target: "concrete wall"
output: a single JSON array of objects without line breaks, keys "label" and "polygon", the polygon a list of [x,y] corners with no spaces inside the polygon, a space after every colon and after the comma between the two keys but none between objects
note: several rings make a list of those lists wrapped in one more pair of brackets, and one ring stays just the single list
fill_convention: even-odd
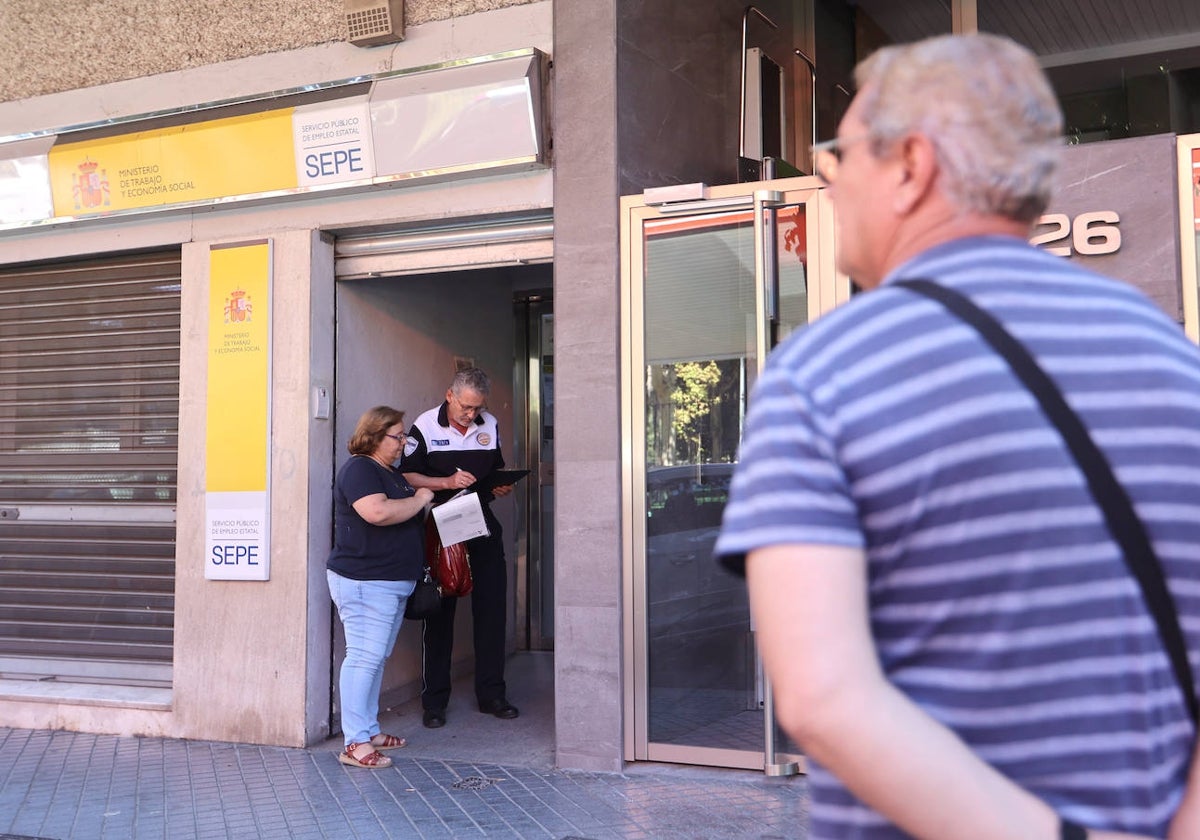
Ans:
[{"label": "concrete wall", "polygon": [[[1071,260],[1088,268],[1127,281],[1144,291],[1171,317],[1183,324],[1183,313],[1176,176],[1176,137],[1166,134],[1066,147],[1056,179],[1055,193],[1047,212],[1067,215],[1071,227],[1045,246],[1071,247]],[[1099,255],[1078,254],[1073,241],[1077,234],[1086,238],[1086,220],[1079,217],[1097,211],[1114,211],[1120,218],[1121,247],[1114,253]],[[1040,227],[1037,232],[1054,233],[1058,227]]]},{"label": "concrete wall", "polygon": [[[621,0],[617,24],[617,89],[620,102],[618,127],[620,194],[638,193],[647,187],[702,181],[709,184],[736,183],[739,145],[742,19],[746,4],[721,0]],[[808,70],[790,51],[800,42],[802,4],[789,0],[758,0],[754,5],[779,26],[776,30],[752,14],[747,21],[747,46],[760,47],[785,71],[789,91],[808,83]],[[793,99],[788,99],[789,122],[797,120]]]},{"label": "concrete wall", "polygon": [[[308,617],[305,668],[305,742],[310,743],[327,734],[330,728],[330,678],[332,605],[329,598],[324,565],[314,560],[321,558],[332,542],[332,466],[337,441],[330,426],[334,415],[327,420],[316,419],[313,404],[302,406],[298,390],[294,395],[297,413],[307,409],[305,416],[310,417],[308,449],[308,514],[310,523],[329,523],[324,527],[310,527],[305,555],[308,559],[305,612]],[[307,319],[310,342],[308,393],[318,385],[334,393],[335,337],[335,296],[333,238],[326,234],[314,234],[309,282],[310,304]]]},{"label": "concrete wall", "polygon": [[557,765],[568,768],[617,771],[622,765],[622,623],[621,484],[619,422],[620,399],[618,209],[618,108],[616,32],[621,3],[616,0],[554,0],[555,36],[555,233],[556,527],[554,553],[556,565],[555,645]]},{"label": "concrete wall", "polygon": [[[243,58],[347,40],[349,34],[342,0],[249,0],[233,3],[228,0],[98,0],[52,3],[41,0],[6,0],[0,6],[0,32],[5,34],[6,49],[0,52],[0,101],[9,101],[209,65]],[[532,2],[538,0],[408,0],[404,1],[406,28]],[[366,48],[374,52],[392,52],[393,46]]]},{"label": "concrete wall", "polygon": [[[0,138],[59,127],[78,125],[229,99],[255,97],[278,90],[439,63],[455,59],[532,46],[548,52],[551,45],[551,20],[548,0],[410,27],[405,42],[363,49],[338,40],[286,51],[220,60],[198,66],[165,69],[156,75],[128,76],[101,84],[101,78],[92,74],[77,80],[78,87],[58,86],[54,95],[35,95],[31,92],[0,94]],[[0,51],[0,62],[10,61],[17,65],[31,62],[41,68],[39,75],[55,72],[55,68],[40,61],[37,51],[19,47]],[[27,1],[54,14],[63,6]],[[11,14],[12,5],[0,2],[0,15]],[[15,23],[0,18],[0,34]],[[0,72],[0,85],[5,84],[5,74]]]},{"label": "concrete wall", "polygon": [[[269,582],[205,581],[204,534],[205,479],[203,446],[186,443],[204,441],[207,381],[209,242],[188,243],[183,248],[180,409],[180,456],[178,481],[173,736],[301,746],[328,734],[319,703],[309,704],[310,691],[328,680],[329,614],[313,591],[316,582],[310,559],[311,545],[329,541],[328,501],[310,499],[312,485],[328,474],[329,423],[312,417],[311,382],[330,379],[328,309],[313,310],[312,277],[330,283],[332,252],[313,231],[290,231],[272,236],[274,274],[272,284],[270,503],[271,568]],[[316,501],[316,510],[298,518],[297,511],[309,511],[310,501]]]}]

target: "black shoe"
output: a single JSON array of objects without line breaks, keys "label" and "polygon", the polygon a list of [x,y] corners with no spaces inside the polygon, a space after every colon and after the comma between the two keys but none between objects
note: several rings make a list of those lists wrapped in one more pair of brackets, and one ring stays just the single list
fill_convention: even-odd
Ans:
[{"label": "black shoe", "polygon": [[446,722],[445,711],[437,709],[428,709],[424,711],[423,720],[424,727],[432,729],[440,728],[444,726]]},{"label": "black shoe", "polygon": [[519,717],[519,710],[503,697],[479,705],[479,712],[486,714],[490,714],[498,718],[505,719],[513,719]]}]

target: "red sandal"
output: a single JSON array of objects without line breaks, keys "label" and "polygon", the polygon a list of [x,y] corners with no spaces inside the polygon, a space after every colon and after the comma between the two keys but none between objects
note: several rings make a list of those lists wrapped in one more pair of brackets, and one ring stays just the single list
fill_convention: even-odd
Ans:
[{"label": "red sandal", "polygon": [[377,750],[389,750],[402,748],[406,746],[407,742],[405,738],[384,733],[378,733],[370,739],[371,745]]},{"label": "red sandal", "polygon": [[373,769],[383,769],[392,766],[392,760],[374,749],[361,757],[355,756],[355,750],[363,746],[372,747],[371,743],[352,743],[347,745],[344,751],[339,754],[338,758],[341,763],[351,766]]}]

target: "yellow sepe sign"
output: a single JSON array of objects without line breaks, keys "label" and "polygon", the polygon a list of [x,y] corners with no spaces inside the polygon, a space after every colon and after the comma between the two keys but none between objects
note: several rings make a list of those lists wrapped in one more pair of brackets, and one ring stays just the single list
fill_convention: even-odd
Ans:
[{"label": "yellow sepe sign", "polygon": [[55,217],[77,216],[296,188],[297,184],[292,141],[292,107],[254,114],[141,132],[102,139],[57,145],[49,151],[49,172]]}]

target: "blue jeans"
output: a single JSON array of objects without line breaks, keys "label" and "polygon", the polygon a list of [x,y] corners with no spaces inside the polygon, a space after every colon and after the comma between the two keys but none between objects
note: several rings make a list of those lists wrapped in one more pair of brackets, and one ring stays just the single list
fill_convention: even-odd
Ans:
[{"label": "blue jeans", "polygon": [[379,699],[385,663],[392,651],[402,622],[406,600],[415,588],[416,581],[353,580],[327,570],[327,579],[330,592],[343,624],[347,651],[339,675],[342,728],[346,744],[367,742],[380,731],[378,720]]}]

